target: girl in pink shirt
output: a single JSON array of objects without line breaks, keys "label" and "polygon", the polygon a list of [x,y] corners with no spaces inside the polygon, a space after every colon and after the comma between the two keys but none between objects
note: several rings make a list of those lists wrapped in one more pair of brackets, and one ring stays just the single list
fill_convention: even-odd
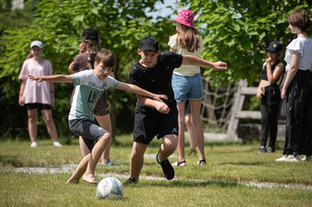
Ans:
[{"label": "girl in pink shirt", "polygon": [[53,83],[45,82],[40,83],[33,81],[28,81],[28,74],[36,74],[36,76],[52,75],[52,66],[50,61],[42,58],[41,56],[43,52],[43,46],[42,42],[38,41],[33,41],[30,46],[31,49],[29,54],[24,62],[19,78],[22,81],[20,89],[19,100],[19,105],[26,106],[27,110],[28,118],[28,129],[31,142],[31,147],[37,147],[37,130],[38,108],[40,108],[42,113],[43,119],[47,127],[48,132],[53,140],[53,145],[57,147],[61,147],[62,146],[58,141],[57,131],[53,120],[51,108],[54,104],[54,88]]}]

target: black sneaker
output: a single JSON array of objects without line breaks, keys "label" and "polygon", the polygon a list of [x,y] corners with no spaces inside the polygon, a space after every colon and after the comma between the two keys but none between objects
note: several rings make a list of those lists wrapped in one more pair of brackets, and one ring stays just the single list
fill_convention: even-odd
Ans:
[{"label": "black sneaker", "polygon": [[139,181],[135,179],[136,178],[131,177],[125,181],[123,185],[135,184]]},{"label": "black sneaker", "polygon": [[156,161],[161,165],[163,174],[166,179],[169,180],[173,179],[174,177],[174,170],[171,164],[168,159],[165,160],[160,162],[158,158],[159,156],[159,151],[156,156]]}]

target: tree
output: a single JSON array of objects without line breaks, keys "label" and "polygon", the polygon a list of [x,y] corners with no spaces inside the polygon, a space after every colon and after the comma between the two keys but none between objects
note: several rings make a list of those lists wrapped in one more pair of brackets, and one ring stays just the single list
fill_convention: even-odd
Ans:
[{"label": "tree", "polygon": [[[80,1],[76,0],[62,1],[55,1],[43,0],[35,2],[28,0],[24,0],[25,4],[30,6],[31,10],[31,23],[20,27],[7,29],[1,37],[5,47],[4,54],[0,62],[3,69],[0,73],[0,77],[8,79],[10,81],[16,81],[20,71],[24,59],[29,51],[29,43],[37,38],[44,43],[44,56],[52,62],[53,66],[53,70],[55,74],[68,73],[68,66],[78,52],[78,47],[80,40],[78,40],[83,30],[88,27],[96,28],[99,32],[101,41],[101,46],[112,50],[115,55],[117,61],[115,69],[115,74],[117,79],[123,81],[128,82],[128,75],[131,65],[138,60],[137,50],[140,39],[146,36],[151,36],[156,37],[163,46],[167,43],[168,38],[168,34],[174,33],[174,24],[167,18],[163,18],[159,17],[156,22],[152,22],[152,18],[147,15],[149,11],[155,11],[155,3],[164,1],[150,0],[136,0],[132,1],[116,0],[108,0]],[[132,94],[113,91],[109,92],[113,126],[116,127],[116,117],[121,116],[118,120],[118,124],[123,124],[120,131],[124,128],[131,128],[133,120],[132,116],[124,115],[129,113],[132,114],[136,97]],[[73,87],[69,84],[55,84],[56,90],[56,105],[54,108],[55,121],[59,131],[66,131],[67,127],[66,123],[69,106],[69,98]],[[11,87],[8,82],[3,84],[7,92],[13,96],[18,97],[18,86]]]},{"label": "tree", "polygon": [[185,6],[189,4],[189,9],[198,15],[196,23],[197,28],[201,28],[204,36],[203,39],[205,48],[202,52],[202,57],[211,60],[222,60],[228,63],[230,70],[227,71],[227,76],[220,76],[218,72],[207,70],[212,73],[212,77],[217,77],[221,82],[227,79],[232,79],[237,80],[241,78],[246,80],[251,84],[255,81],[259,80],[262,63],[265,58],[265,49],[271,41],[276,40],[282,42],[284,47],[294,38],[287,28],[288,24],[285,20],[288,15],[296,9],[306,9],[308,13],[312,13],[311,1],[289,0],[291,1],[265,0],[249,0],[245,1],[231,0],[219,0],[215,1],[197,0],[181,0],[181,4]]}]

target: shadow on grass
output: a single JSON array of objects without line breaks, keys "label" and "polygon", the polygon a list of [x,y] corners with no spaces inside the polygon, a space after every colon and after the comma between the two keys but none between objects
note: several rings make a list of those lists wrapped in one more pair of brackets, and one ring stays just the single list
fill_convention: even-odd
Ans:
[{"label": "shadow on grass", "polygon": [[[136,188],[136,187],[140,188],[143,186],[148,186],[153,187],[157,186],[158,187],[172,188],[197,187],[195,188],[202,187],[212,186],[223,187],[232,187],[243,186],[240,184],[235,182],[221,181],[212,180],[214,181],[206,181],[208,180],[203,181],[197,180],[198,181],[190,180],[177,180],[169,182],[160,181],[156,181],[154,180],[152,181],[141,181],[137,184],[132,185],[130,186]],[[128,187],[130,185],[128,185],[124,187]]]},{"label": "shadow on grass", "polygon": [[19,167],[23,166],[23,163],[18,161],[17,156],[9,156],[11,157],[5,156],[1,156],[0,154],[0,166],[3,167]]},{"label": "shadow on grass", "polygon": [[263,163],[259,162],[249,162],[251,163],[245,162],[228,162],[224,163],[217,164],[219,165],[236,165],[251,166],[256,166],[263,165]]}]

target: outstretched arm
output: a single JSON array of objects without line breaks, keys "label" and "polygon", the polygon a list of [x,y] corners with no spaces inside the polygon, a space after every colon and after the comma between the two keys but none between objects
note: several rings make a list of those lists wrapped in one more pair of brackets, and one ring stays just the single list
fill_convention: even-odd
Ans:
[{"label": "outstretched arm", "polygon": [[196,66],[209,67],[219,70],[226,70],[228,68],[227,63],[221,62],[211,62],[207,61],[195,56],[189,55],[183,55],[183,58],[182,65],[192,65]]},{"label": "outstretched arm", "polygon": [[60,83],[72,83],[73,81],[72,77],[70,76],[72,75],[59,75],[43,76],[39,76],[37,77],[30,75],[27,76],[32,80],[35,80],[39,82],[44,81]]},{"label": "outstretched arm", "polygon": [[121,82],[116,86],[116,89],[132,92],[137,94],[140,95],[152,98],[155,100],[159,101],[163,101],[160,99],[166,99],[167,101],[168,97],[165,95],[160,94],[162,95],[152,93],[145,90],[133,84],[129,84]]}]

